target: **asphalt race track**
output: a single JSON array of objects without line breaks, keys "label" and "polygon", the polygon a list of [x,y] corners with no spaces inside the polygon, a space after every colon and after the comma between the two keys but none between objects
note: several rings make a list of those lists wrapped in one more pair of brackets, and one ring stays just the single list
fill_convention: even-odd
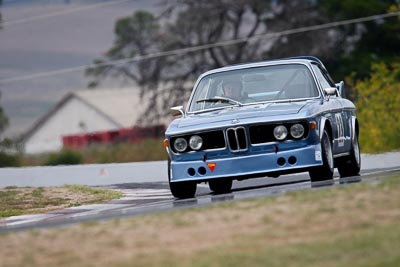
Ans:
[{"label": "asphalt race track", "polygon": [[[379,183],[379,179],[394,171],[400,171],[400,153],[393,153],[388,155],[391,157],[391,164],[385,164],[388,166],[382,166],[382,162],[377,160],[371,160],[366,167],[362,169],[361,176],[352,177],[340,180],[337,174],[334,180],[325,182],[311,183],[307,173],[282,176],[278,178],[266,178],[252,179],[238,182],[234,181],[232,193],[217,195],[211,193],[206,184],[199,184],[195,198],[184,200],[178,200],[173,198],[169,191],[168,185],[166,181],[157,181],[126,183],[121,183],[110,185],[102,185],[101,188],[109,188],[121,191],[124,196],[120,199],[101,204],[86,205],[54,211],[43,214],[25,215],[10,217],[6,219],[0,220],[0,232],[4,232],[30,229],[35,228],[57,227],[64,226],[80,222],[128,217],[151,213],[166,212],[171,210],[209,205],[223,201],[229,201],[249,198],[271,196],[282,194],[289,191],[302,190],[317,190],[328,187],[337,186],[347,186],[356,183]],[[377,162],[376,167],[371,165],[373,162]],[[159,167],[164,167],[163,163]]]}]

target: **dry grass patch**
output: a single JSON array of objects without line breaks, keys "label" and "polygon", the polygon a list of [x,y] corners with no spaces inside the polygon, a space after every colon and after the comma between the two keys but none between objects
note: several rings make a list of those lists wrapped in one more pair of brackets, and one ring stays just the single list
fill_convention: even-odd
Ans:
[{"label": "dry grass patch", "polygon": [[29,260],[29,266],[223,266],[393,266],[399,266],[400,260],[400,174],[378,185],[359,184],[338,188],[311,190],[289,193],[283,196],[223,203],[204,208],[199,208],[104,222],[87,223],[58,229],[38,230],[31,232],[12,233],[1,236],[0,248],[1,266],[24,266]]},{"label": "dry grass patch", "polygon": [[0,218],[23,214],[38,213],[74,206],[78,206],[83,204],[96,203],[107,200],[121,197],[121,193],[115,191],[91,188],[92,187],[73,185],[69,185],[62,187],[41,187],[37,188],[23,187],[8,187],[0,190]]}]

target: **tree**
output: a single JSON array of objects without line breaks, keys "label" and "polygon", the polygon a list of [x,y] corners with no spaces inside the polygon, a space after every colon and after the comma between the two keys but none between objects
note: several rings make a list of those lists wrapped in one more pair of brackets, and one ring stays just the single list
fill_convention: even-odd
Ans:
[{"label": "tree", "polygon": [[[400,21],[399,16],[389,18],[360,23],[339,27],[340,35],[338,35],[337,50],[334,57],[328,59],[327,63],[331,66],[333,77],[343,77],[355,71],[358,79],[369,77],[371,64],[383,61],[389,62],[399,58],[398,46],[400,48]],[[321,7],[328,15],[333,20],[342,20],[362,17],[398,11],[400,10],[400,6],[398,0],[369,0],[361,1],[353,0],[349,1],[335,0],[321,0]]]},{"label": "tree", "polygon": [[[260,34],[271,33],[334,21],[387,12],[397,0],[366,1],[316,0],[230,0],[201,1],[195,0],[165,1],[165,11],[158,17],[145,11],[136,12],[131,16],[118,20],[115,27],[116,39],[112,47],[102,58],[95,61],[96,66],[87,70],[87,75],[92,78],[90,86],[95,86],[108,77],[119,78],[124,83],[140,85],[140,94],[149,104],[142,121],[156,120],[166,113],[170,107],[184,102],[188,97],[194,81],[199,74],[210,69],[233,64],[299,55],[314,55],[319,57],[329,66],[334,78],[341,78],[356,69],[358,77],[366,77],[370,64],[377,57],[381,59],[393,57],[397,52],[400,42],[399,32],[400,26],[397,18],[393,19],[300,33],[268,38],[252,38]],[[238,39],[243,40],[229,45],[210,46],[197,51],[189,51],[152,58],[147,55],[223,42]],[[143,57],[137,61],[121,59]],[[123,60],[116,64],[110,64],[116,60]]]},{"label": "tree", "polygon": [[[400,148],[400,140],[399,136],[400,128],[400,93],[400,59],[396,62],[391,64],[383,63],[373,63],[370,76],[362,80],[353,80],[349,78],[348,82],[353,85],[355,94],[357,94],[357,100],[355,103],[357,107],[357,114],[360,124],[360,143],[363,151],[373,153],[384,151],[397,150]],[[356,77],[353,74],[352,78]]]},{"label": "tree", "polygon": [[117,21],[115,26],[115,30],[116,39],[112,48],[106,53],[104,58],[99,59],[95,61],[96,67],[87,69],[86,74],[87,75],[95,78],[88,86],[93,87],[97,86],[99,82],[111,76],[119,79],[126,84],[136,84],[140,86],[141,91],[140,93],[141,97],[148,94],[157,89],[157,85],[160,80],[163,68],[168,64],[167,58],[146,59],[135,62],[126,61],[116,65],[106,64],[110,61],[120,60],[143,56],[156,52],[163,51],[167,40],[160,30],[160,26],[156,18],[152,14],[142,11],[138,11],[129,17],[123,18]]},{"label": "tree", "polygon": [[[249,1],[237,0],[232,1],[224,0],[211,1],[181,0],[175,2],[167,1],[165,8],[166,12],[158,18],[148,12],[140,11],[135,13],[131,16],[117,21],[115,28],[116,39],[112,48],[106,53],[104,57],[95,61],[96,67],[87,69],[86,74],[93,78],[89,86],[95,86],[105,78],[110,77],[117,77],[126,83],[133,82],[141,87],[141,97],[147,97],[148,105],[145,120],[155,120],[165,113],[169,107],[181,103],[188,98],[193,82],[200,73],[213,68],[245,62],[267,59],[273,56],[266,53],[277,40],[247,39],[270,31],[268,25],[275,23],[271,30],[279,29],[279,23],[268,18],[273,17],[282,18],[292,16],[299,18],[316,12],[311,8],[304,8],[302,12],[281,14],[280,2],[294,2],[299,6],[307,6],[316,7],[312,0],[308,1],[295,0],[289,1],[261,1],[253,0]],[[230,45],[210,47],[200,50],[150,59],[144,59],[137,62],[129,61],[124,61],[117,65],[107,64],[112,61],[179,49],[215,43],[243,38],[243,42],[238,42]],[[293,20],[290,25],[296,25],[299,20]],[[313,18],[319,18],[314,13]]]},{"label": "tree", "polygon": [[[210,2],[193,0],[170,4],[166,8],[168,14],[158,19],[149,13],[141,11],[135,13],[130,17],[119,20],[115,28],[116,39],[113,46],[107,53],[105,58],[96,61],[97,67],[86,70],[88,75],[95,78],[90,85],[96,85],[102,77],[112,76],[122,78],[126,81],[132,81],[141,87],[141,96],[148,96],[149,106],[147,119],[157,119],[168,107],[179,103],[189,95],[187,81],[193,82],[196,76],[205,70],[239,62],[255,59],[260,55],[258,47],[262,43],[258,41],[251,44],[253,49],[245,49],[246,43],[232,46],[211,48],[195,53],[187,53],[183,55],[174,55],[135,62],[127,62],[116,65],[104,65],[109,61],[138,56],[143,56],[154,53],[207,44],[234,38],[254,36],[262,28],[261,15],[266,9],[266,5],[254,3],[247,4],[242,1],[234,1],[229,5],[223,1]],[[246,20],[253,20],[249,30],[243,30]],[[165,23],[165,27],[160,27],[160,21]],[[211,20],[203,19],[207,17],[216,18]]]},{"label": "tree", "polygon": [[[327,59],[335,55],[331,51],[335,49],[338,35],[336,28],[325,30],[310,31],[281,36],[274,41],[270,49],[266,53],[268,58],[280,58],[304,55],[312,55]],[[275,12],[270,16],[265,19],[265,23],[270,32],[280,32],[290,29],[294,29],[327,23],[331,20],[327,15],[324,9],[320,8],[319,1],[301,1],[281,0],[276,2],[275,7]]]},{"label": "tree", "polygon": [[156,19],[151,13],[140,11],[135,13],[130,17],[120,19],[116,23],[115,29],[116,39],[112,48],[106,53],[105,58],[94,61],[99,66],[95,68],[89,68],[86,74],[100,79],[92,81],[88,87],[94,87],[104,78],[108,76],[127,78],[141,86],[145,85],[153,81],[157,81],[160,74],[160,66],[162,66],[158,60],[143,60],[138,62],[138,64],[129,62],[123,64],[113,65],[107,65],[107,61],[112,61],[140,56],[144,56],[162,50],[163,39],[160,31],[160,27]]}]

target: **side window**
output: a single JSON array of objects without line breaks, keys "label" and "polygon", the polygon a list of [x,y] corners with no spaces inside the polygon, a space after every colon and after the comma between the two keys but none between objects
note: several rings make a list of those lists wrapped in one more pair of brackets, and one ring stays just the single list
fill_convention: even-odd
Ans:
[{"label": "side window", "polygon": [[317,78],[321,84],[322,88],[334,87],[335,86],[331,85],[322,72],[318,66],[319,65],[312,64],[312,67],[314,71],[316,74]]}]

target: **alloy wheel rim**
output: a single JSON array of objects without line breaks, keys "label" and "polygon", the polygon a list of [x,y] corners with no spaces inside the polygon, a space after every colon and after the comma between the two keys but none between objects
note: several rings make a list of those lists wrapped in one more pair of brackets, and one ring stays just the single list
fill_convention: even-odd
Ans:
[{"label": "alloy wheel rim", "polygon": [[360,153],[358,141],[357,137],[355,137],[354,148],[355,159],[358,165],[359,163],[360,165]]},{"label": "alloy wheel rim", "polygon": [[331,147],[330,143],[328,138],[326,138],[324,142],[324,144],[326,156],[328,163],[328,164],[330,168],[333,168],[333,159]]}]

